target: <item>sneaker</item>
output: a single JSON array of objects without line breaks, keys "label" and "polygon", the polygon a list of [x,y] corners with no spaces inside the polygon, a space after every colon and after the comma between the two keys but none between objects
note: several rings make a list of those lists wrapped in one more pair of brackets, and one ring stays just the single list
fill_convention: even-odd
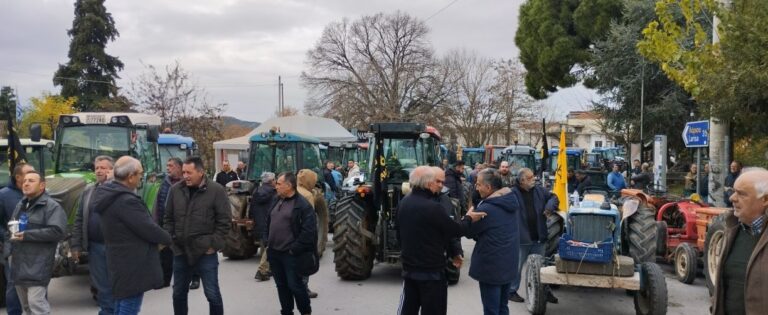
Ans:
[{"label": "sneaker", "polygon": [[553,295],[551,291],[549,291],[547,297],[547,302],[550,303],[554,304],[558,304],[559,300]]},{"label": "sneaker", "polygon": [[509,297],[509,301],[520,303],[524,302],[524,299],[516,292],[512,292]]},{"label": "sneaker", "polygon": [[316,298],[318,297],[318,293],[316,292],[310,291],[312,290],[307,289],[309,297],[310,298]]},{"label": "sneaker", "polygon": [[198,279],[196,279],[191,281],[189,289],[192,290],[198,289],[200,286],[200,280]]},{"label": "sneaker", "polygon": [[258,272],[255,275],[255,279],[259,282],[266,281],[270,280],[271,276],[270,274],[266,274]]}]

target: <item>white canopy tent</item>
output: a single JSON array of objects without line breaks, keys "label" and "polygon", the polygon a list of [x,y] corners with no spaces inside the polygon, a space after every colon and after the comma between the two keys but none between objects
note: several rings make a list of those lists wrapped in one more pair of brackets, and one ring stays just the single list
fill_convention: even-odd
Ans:
[{"label": "white canopy tent", "polygon": [[245,136],[214,142],[216,165],[216,169],[218,172],[221,162],[227,159],[232,166],[237,165],[237,161],[241,159],[240,156],[249,148],[249,140],[252,135],[264,132],[268,132],[271,128],[276,127],[282,132],[289,132],[312,136],[318,138],[321,142],[325,142],[333,144],[357,141],[357,137],[349,132],[335,120],[327,118],[312,116],[297,115],[293,116],[273,118],[264,122]]}]

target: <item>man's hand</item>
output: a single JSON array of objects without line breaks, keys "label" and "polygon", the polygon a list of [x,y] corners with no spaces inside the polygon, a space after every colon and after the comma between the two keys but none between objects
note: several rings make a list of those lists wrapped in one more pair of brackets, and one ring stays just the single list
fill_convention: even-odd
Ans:
[{"label": "man's hand", "polygon": [[452,258],[452,263],[455,268],[460,269],[463,263],[463,257],[460,255],[458,255]]},{"label": "man's hand", "polygon": [[213,248],[209,248],[206,252],[205,254],[208,255],[213,254],[217,251]]},{"label": "man's hand", "polygon": [[24,236],[24,232],[16,232],[15,234],[14,232],[10,240],[15,241],[23,241]]},{"label": "man's hand", "polygon": [[166,249],[166,246],[162,244],[158,244],[158,251],[162,251],[165,247]]},{"label": "man's hand", "polygon": [[475,212],[473,207],[471,208],[470,208],[466,214],[466,216],[469,216],[472,222],[476,222],[484,218],[487,214],[484,212]]},{"label": "man's hand", "polygon": [[70,253],[74,261],[74,262],[79,263],[79,261],[81,253],[79,250],[72,250]]}]

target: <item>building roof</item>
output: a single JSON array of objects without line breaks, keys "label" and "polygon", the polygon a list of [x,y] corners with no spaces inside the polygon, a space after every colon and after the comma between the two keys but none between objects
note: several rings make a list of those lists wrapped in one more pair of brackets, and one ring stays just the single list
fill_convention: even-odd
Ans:
[{"label": "building roof", "polygon": [[603,118],[600,115],[593,111],[572,111],[568,113],[568,119],[599,119]]}]

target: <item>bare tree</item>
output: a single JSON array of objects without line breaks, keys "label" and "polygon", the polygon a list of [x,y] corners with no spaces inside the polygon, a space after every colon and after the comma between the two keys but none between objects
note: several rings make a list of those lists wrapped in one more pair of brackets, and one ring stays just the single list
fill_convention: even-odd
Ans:
[{"label": "bare tree", "polygon": [[198,144],[201,157],[209,162],[209,166],[213,161],[213,150],[212,143],[222,139],[223,125],[221,117],[226,108],[226,104],[222,103],[215,104],[210,102],[204,89],[194,83],[190,74],[177,61],[172,65],[166,66],[162,72],[152,65],[145,65],[145,72],[136,79],[131,81],[130,101],[136,105],[139,111],[157,115],[161,118],[161,129],[169,128],[176,133],[193,137]]},{"label": "bare tree", "polygon": [[427,39],[428,29],[424,22],[401,12],[390,14],[379,13],[372,16],[365,16],[352,22],[346,19],[328,25],[314,48],[308,51],[306,63],[309,68],[301,74],[303,83],[310,91],[311,95],[306,107],[308,112],[334,118],[349,127],[367,127],[368,123],[375,121],[425,121],[431,112],[444,101],[447,94],[443,88],[444,78],[437,73],[431,45]]},{"label": "bare tree", "polygon": [[524,81],[525,72],[519,63],[511,60],[501,60],[496,63],[494,68],[496,76],[494,84],[491,88],[492,100],[496,107],[504,113],[504,137],[507,145],[512,144],[512,141],[517,139],[512,139],[513,127],[534,117],[534,113],[533,108],[534,100],[526,93]]},{"label": "bare tree", "polygon": [[275,117],[282,117],[295,116],[300,114],[300,110],[296,108],[291,106],[286,106],[281,110],[276,110],[274,114]]}]

